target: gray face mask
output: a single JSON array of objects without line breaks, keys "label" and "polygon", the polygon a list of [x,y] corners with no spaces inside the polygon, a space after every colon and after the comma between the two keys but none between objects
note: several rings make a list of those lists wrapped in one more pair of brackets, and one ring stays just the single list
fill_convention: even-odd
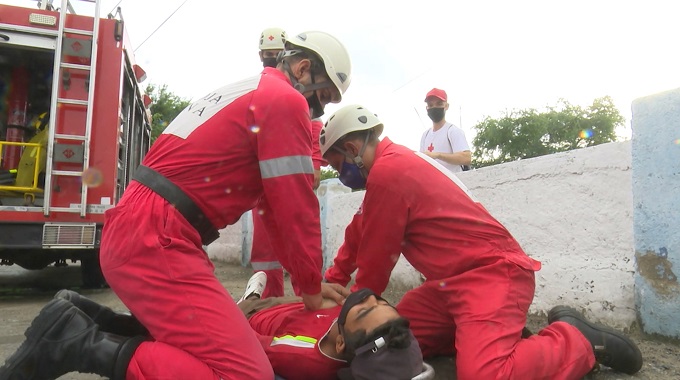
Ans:
[{"label": "gray face mask", "polygon": [[434,122],[436,123],[444,119],[445,111],[446,110],[442,107],[443,108],[431,108],[427,109],[427,113],[429,118]]},{"label": "gray face mask", "polygon": [[316,93],[316,91],[314,91],[310,97],[306,98],[310,111],[311,118],[313,119],[321,117],[324,113],[324,108],[320,102]]}]

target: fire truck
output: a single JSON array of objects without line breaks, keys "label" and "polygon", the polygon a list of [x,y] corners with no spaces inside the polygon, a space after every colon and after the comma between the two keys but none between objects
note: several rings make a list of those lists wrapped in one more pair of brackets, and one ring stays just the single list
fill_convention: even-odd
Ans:
[{"label": "fire truck", "polygon": [[[41,269],[50,265],[63,266],[80,261],[83,283],[87,287],[105,286],[99,265],[98,254],[105,211],[117,203],[136,169],[149,149],[151,132],[149,107],[151,100],[139,86],[147,75],[135,61],[120,8],[112,15],[100,18],[100,1],[80,0],[77,4],[64,0],[57,9],[50,0],[41,0],[35,9],[0,4],[0,264],[17,265],[27,269]],[[74,5],[82,6],[87,11],[74,11]]]}]

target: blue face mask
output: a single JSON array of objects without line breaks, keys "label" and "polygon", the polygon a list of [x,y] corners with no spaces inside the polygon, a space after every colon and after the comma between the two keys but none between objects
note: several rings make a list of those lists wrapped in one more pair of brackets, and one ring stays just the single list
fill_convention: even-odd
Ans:
[{"label": "blue face mask", "polygon": [[346,160],[343,164],[339,176],[339,180],[346,186],[354,190],[365,189],[366,185],[366,178],[368,174],[367,170],[365,169],[362,157],[367,146],[371,133],[371,132],[366,134],[364,143],[359,151],[357,156],[353,158],[348,152],[339,148],[334,148],[342,153],[348,158],[353,160],[355,162],[349,163]]},{"label": "blue face mask", "polygon": [[339,180],[346,186],[351,188],[355,190],[360,189],[364,189],[366,185],[366,179],[363,175],[360,168],[356,163],[343,162],[341,170],[339,174]]}]

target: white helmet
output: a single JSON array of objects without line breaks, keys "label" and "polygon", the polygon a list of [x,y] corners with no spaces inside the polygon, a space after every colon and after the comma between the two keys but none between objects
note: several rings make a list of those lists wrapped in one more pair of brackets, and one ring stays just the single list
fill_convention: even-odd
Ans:
[{"label": "white helmet", "polygon": [[287,38],[286,33],[283,29],[279,28],[266,28],[262,33],[259,42],[259,50],[283,50]]},{"label": "white helmet", "polygon": [[377,116],[362,106],[354,104],[346,106],[335,112],[328,120],[320,132],[319,138],[321,154],[324,155],[336,142],[349,133],[374,128],[376,136],[380,136],[383,131],[383,125],[377,117]]},{"label": "white helmet", "polygon": [[342,43],[334,37],[324,32],[318,31],[308,31],[299,34],[293,38],[287,41],[292,45],[308,49],[317,54],[323,61],[326,73],[340,93],[340,98],[336,101],[339,102],[349,86],[351,81],[351,63],[349,55],[346,49]]}]

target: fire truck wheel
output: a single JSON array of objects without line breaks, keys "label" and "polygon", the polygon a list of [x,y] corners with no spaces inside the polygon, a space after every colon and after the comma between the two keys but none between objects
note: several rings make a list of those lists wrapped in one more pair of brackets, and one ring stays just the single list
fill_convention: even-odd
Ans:
[{"label": "fire truck wheel", "polygon": [[91,258],[81,259],[81,272],[83,287],[86,288],[102,288],[109,287],[102,273],[98,258],[97,256]]}]

